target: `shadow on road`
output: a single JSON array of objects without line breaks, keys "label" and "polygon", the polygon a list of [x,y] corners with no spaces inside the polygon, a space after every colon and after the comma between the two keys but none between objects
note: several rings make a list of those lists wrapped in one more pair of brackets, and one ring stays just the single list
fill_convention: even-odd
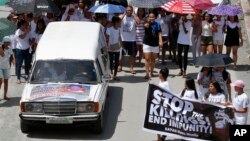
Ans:
[{"label": "shadow on road", "polygon": [[187,78],[197,79],[198,73],[199,72],[195,73],[187,73]]},{"label": "shadow on road", "polygon": [[[130,83],[131,84],[132,83],[136,83],[147,82],[148,80],[143,77],[145,76],[135,76],[137,75],[132,76],[132,74],[130,75],[131,74],[123,76],[118,76],[119,79],[120,77],[120,83],[121,82]],[[110,81],[110,83],[115,83],[119,82],[119,81]]]},{"label": "shadow on road", "polygon": [[[183,141],[185,140],[177,139],[167,139],[167,138],[163,141]],[[156,140],[151,140],[154,141],[158,141]]]},{"label": "shadow on road", "polygon": [[246,64],[239,64],[238,66],[237,64],[237,68],[238,69],[234,70],[233,65],[227,66],[227,70],[241,71],[245,72],[243,71],[249,71],[250,69],[250,65]]},{"label": "shadow on road", "polygon": [[8,107],[19,106],[19,103],[21,98],[19,97],[10,97],[10,99],[8,100],[1,100],[0,103],[0,107]]},{"label": "shadow on road", "polygon": [[105,140],[110,139],[113,135],[114,134],[117,123],[119,123],[118,118],[119,115],[122,109],[123,89],[124,88],[110,86],[109,88],[109,92],[106,103],[105,107],[104,116],[104,126],[105,126],[102,134],[96,134],[91,132],[91,127],[67,127],[62,125],[58,125],[58,127],[52,126],[54,127],[48,126],[40,126],[31,131],[27,136],[28,138],[53,139],[74,140]]}]

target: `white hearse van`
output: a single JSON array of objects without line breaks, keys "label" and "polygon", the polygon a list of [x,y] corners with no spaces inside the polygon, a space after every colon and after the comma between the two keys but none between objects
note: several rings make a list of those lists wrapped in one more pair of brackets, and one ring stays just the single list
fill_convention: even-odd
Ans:
[{"label": "white hearse van", "polygon": [[91,124],[95,132],[100,133],[103,128],[103,114],[108,88],[108,82],[110,73],[108,53],[103,49],[106,45],[105,38],[99,23],[85,22],[53,22],[48,25],[37,47],[32,64],[31,73],[26,84],[25,85],[20,102],[20,127],[22,132],[28,132],[32,124],[33,125],[37,125],[34,123],[57,124]]}]

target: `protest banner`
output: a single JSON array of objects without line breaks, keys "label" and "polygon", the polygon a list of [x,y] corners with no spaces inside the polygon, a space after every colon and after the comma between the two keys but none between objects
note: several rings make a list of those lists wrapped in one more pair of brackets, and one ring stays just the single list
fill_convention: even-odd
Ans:
[{"label": "protest banner", "polygon": [[207,140],[218,141],[225,141],[229,139],[229,125],[234,124],[234,117],[233,113],[232,108],[223,106],[221,105],[208,103],[203,101],[189,100],[185,100],[180,98],[180,97],[153,84],[149,84],[148,89],[146,105],[146,110],[143,129],[150,132],[164,135],[171,136],[181,139],[196,141],[203,141]]}]

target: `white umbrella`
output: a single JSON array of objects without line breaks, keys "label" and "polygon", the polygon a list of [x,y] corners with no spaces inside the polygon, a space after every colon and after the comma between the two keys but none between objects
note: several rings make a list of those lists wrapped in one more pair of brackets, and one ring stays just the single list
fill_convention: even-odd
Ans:
[{"label": "white umbrella", "polygon": [[157,8],[164,4],[166,1],[169,1],[167,0],[131,0],[129,3],[129,5],[140,8]]}]

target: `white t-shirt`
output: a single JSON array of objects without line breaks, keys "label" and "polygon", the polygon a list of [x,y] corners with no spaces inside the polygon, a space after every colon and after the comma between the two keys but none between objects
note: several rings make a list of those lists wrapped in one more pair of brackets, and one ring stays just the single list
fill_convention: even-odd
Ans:
[{"label": "white t-shirt", "polygon": [[79,20],[82,21],[87,22],[91,22],[91,19],[88,19],[84,17],[83,17]]},{"label": "white t-shirt", "polygon": [[172,92],[172,90],[170,86],[169,85],[168,81],[163,81],[165,82],[159,82],[159,86],[165,90],[170,91],[168,92]]},{"label": "white t-shirt", "polygon": [[[77,14],[72,14],[74,15],[70,15],[69,21],[80,21],[80,20]],[[64,14],[62,17],[61,21],[66,21],[66,20],[68,16],[68,14]]]},{"label": "white t-shirt", "polygon": [[129,17],[125,16],[122,21],[121,23],[120,34],[121,32],[121,37],[122,41],[124,41],[135,42],[136,40],[136,22],[133,16]]},{"label": "white t-shirt", "polygon": [[225,95],[221,93],[213,94],[210,93],[208,98],[207,101],[213,103],[225,103],[226,101]]},{"label": "white t-shirt", "polygon": [[190,99],[195,100],[196,99],[195,96],[195,91],[193,90],[185,90],[184,95],[183,94],[182,99],[186,99],[189,100]]},{"label": "white t-shirt", "polygon": [[75,8],[76,14],[79,18],[81,21],[82,17],[83,19],[84,17],[83,9],[82,9],[78,7],[76,10]]},{"label": "white t-shirt", "polygon": [[184,24],[186,29],[188,32],[189,33],[185,33],[184,30],[182,23],[182,20],[180,20],[179,25],[179,33],[177,43],[180,44],[185,45],[189,45],[191,44],[190,39],[191,39],[190,35],[191,35],[190,33],[192,25],[191,21],[184,22],[186,23]]},{"label": "white t-shirt", "polygon": [[47,16],[44,16],[43,19],[46,25],[46,27],[49,23],[54,21],[54,19],[53,18],[49,19],[48,18]]},{"label": "white t-shirt", "polygon": [[220,21],[216,20],[214,20],[214,23],[217,27],[217,32],[213,32],[213,39],[215,40],[224,41],[224,38],[223,27],[225,23],[225,22],[222,18]]},{"label": "white t-shirt", "polygon": [[31,31],[31,33],[35,33],[35,32],[37,25],[35,21],[33,19],[30,23]]},{"label": "white t-shirt", "polygon": [[8,49],[4,49],[4,56],[0,56],[0,69],[10,69],[10,66],[9,61],[10,57],[13,53],[12,49],[9,47]]},{"label": "white t-shirt", "polygon": [[[215,81],[217,81],[220,85],[221,89],[222,89],[224,94],[227,96],[228,96],[229,92],[228,94],[228,90],[226,82],[223,77],[222,73],[220,72],[213,71],[212,74],[212,75],[215,79]],[[229,78],[230,80],[230,75]]]},{"label": "white t-shirt", "polygon": [[10,35],[9,37],[11,41],[11,47],[12,49],[16,49],[16,35],[14,34]]},{"label": "white t-shirt", "polygon": [[43,34],[34,33],[33,35],[33,39],[34,38],[36,43],[38,43],[40,40]]},{"label": "white t-shirt", "polygon": [[202,82],[202,84],[197,85],[199,86],[198,89],[198,93],[200,98],[203,99],[206,92],[207,93],[208,92],[209,82],[210,84],[211,75],[208,76],[202,76],[205,75],[203,72],[199,72],[197,78],[197,80],[199,80],[203,77]]},{"label": "white t-shirt", "polygon": [[[117,29],[113,28],[115,27],[109,27],[111,28],[107,28],[106,34],[109,35],[109,45],[111,45],[119,43],[120,32],[119,28]],[[120,52],[120,49],[117,50],[113,52]]]},{"label": "white t-shirt", "polygon": [[204,36],[209,37],[207,36],[212,36],[212,28],[211,30],[212,24],[207,22],[208,21],[202,21],[202,31],[201,35]]},{"label": "white t-shirt", "polygon": [[[237,110],[243,109],[244,108],[248,108],[249,106],[249,99],[247,95],[245,94],[247,93],[245,93],[238,95],[238,93],[235,93],[233,99],[233,107]],[[245,113],[241,113],[235,112],[234,114],[236,122],[236,124],[238,124],[242,125],[247,124],[248,115],[248,111]]]},{"label": "white t-shirt", "polygon": [[17,29],[16,34],[15,32],[17,44],[16,45],[17,50],[18,49],[25,50],[29,48],[30,46],[29,41],[32,37],[32,36],[31,32],[26,34],[25,38],[23,39],[19,38],[19,36],[25,33],[25,31],[24,33],[21,29]]},{"label": "white t-shirt", "polygon": [[119,29],[120,28],[116,29],[113,27],[109,27],[111,28],[107,28],[106,34],[109,35],[109,44],[114,44],[119,43],[119,37],[120,36],[119,32],[120,34]]},{"label": "white t-shirt", "polygon": [[159,14],[159,16],[156,20],[156,22],[160,24],[162,32],[162,36],[168,36],[169,34],[169,27],[168,23],[170,22],[170,16],[166,15],[165,17],[161,17]]}]

